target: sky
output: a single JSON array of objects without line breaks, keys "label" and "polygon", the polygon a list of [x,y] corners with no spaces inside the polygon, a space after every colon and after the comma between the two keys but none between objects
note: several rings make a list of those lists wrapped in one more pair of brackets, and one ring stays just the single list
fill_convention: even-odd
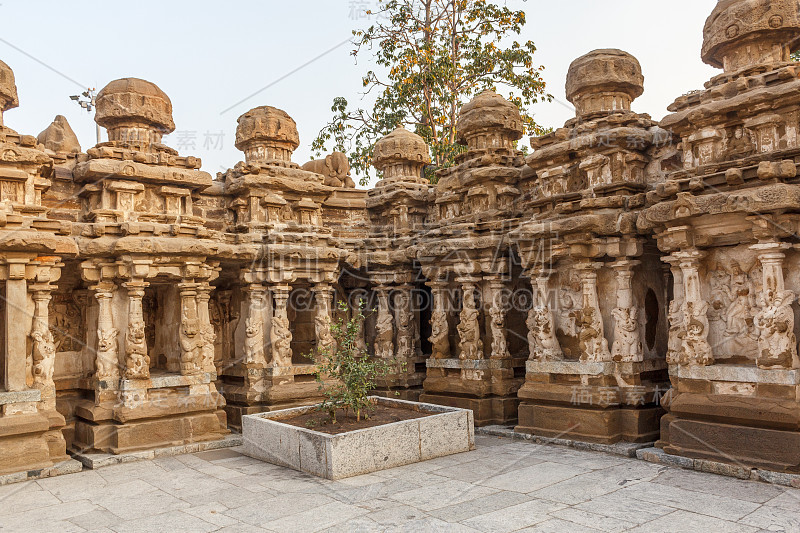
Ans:
[{"label": "sky", "polygon": [[[93,117],[68,98],[90,87],[100,88],[116,78],[137,77],[152,81],[168,94],[173,104],[176,129],[164,142],[184,154],[202,157],[204,170],[213,175],[233,166],[244,157],[234,146],[237,117],[254,107],[268,104],[285,110],[297,121],[301,144],[293,158],[299,165],[311,159],[310,143],[332,115],[330,108],[334,97],[343,96],[356,106],[361,98],[361,75],[371,67],[370,56],[351,57],[350,30],[370,22],[364,8],[375,8],[379,0],[228,0],[222,3],[203,0],[139,0],[127,3],[87,0],[0,0],[0,59],[14,69],[21,107],[4,113],[5,124],[23,134],[37,135],[59,114],[66,116],[85,150],[97,142]],[[667,113],[666,107],[680,95],[698,88],[719,72],[701,62],[702,27],[717,0],[614,0],[493,0],[526,12],[527,23],[517,40],[531,40],[538,46],[533,63],[545,66],[543,76],[553,102],[535,104],[530,110],[540,125],[557,128],[574,115],[574,108],[566,101],[564,87],[568,67],[574,59],[596,48],[620,48],[639,58],[645,78],[645,93],[633,103],[633,109],[659,120]]]}]

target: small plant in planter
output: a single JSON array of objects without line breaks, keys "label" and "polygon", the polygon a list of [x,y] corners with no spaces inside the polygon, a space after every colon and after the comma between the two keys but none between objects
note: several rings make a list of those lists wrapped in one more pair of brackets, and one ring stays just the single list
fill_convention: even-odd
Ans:
[{"label": "small plant in planter", "polygon": [[[368,418],[375,406],[368,393],[376,387],[376,379],[397,370],[396,360],[387,361],[382,359],[372,358],[365,352],[363,343],[358,342],[364,318],[363,311],[364,304],[361,302],[355,313],[347,320],[339,318],[331,324],[331,332],[334,342],[329,346],[312,352],[304,357],[312,360],[316,366],[314,373],[316,379],[325,398],[318,408],[327,412],[331,422],[335,424],[337,410],[343,410],[346,417],[349,410],[355,414],[357,421]],[[344,314],[350,310],[345,302],[339,300],[338,307]]]}]

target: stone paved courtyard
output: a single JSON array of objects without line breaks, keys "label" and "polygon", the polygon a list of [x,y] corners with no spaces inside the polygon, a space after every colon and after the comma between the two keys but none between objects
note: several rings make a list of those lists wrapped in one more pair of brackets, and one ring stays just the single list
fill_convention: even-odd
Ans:
[{"label": "stone paved courtyard", "polygon": [[590,532],[711,532],[800,531],[800,490],[678,469],[610,455],[480,436],[475,451],[335,482],[324,480],[251,459],[228,449],[119,465],[93,471],[0,487],[0,532],[149,532],[379,531]]}]

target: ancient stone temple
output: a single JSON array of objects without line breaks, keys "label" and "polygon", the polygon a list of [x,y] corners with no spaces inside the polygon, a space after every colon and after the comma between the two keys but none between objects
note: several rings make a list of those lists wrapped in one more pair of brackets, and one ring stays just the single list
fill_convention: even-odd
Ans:
[{"label": "ancient stone temple", "polygon": [[[476,425],[504,425],[526,434],[597,443],[654,442],[668,454],[800,473],[799,243],[800,69],[789,54],[800,47],[800,12],[797,0],[720,0],[705,26],[702,59],[723,71],[702,89],[677,98],[661,123],[632,109],[646,86],[640,62],[622,50],[600,48],[573,61],[565,85],[577,113],[563,127],[531,140],[531,154],[517,149],[525,127],[517,106],[492,91],[480,92],[460,110],[456,164],[431,175],[431,151],[420,136],[400,126],[374,145],[373,162],[380,179],[369,191],[355,188],[346,156],[338,152],[300,166],[291,159],[301,140],[291,115],[275,107],[259,106],[239,116],[235,143],[245,159],[215,177],[201,170],[201,160],[166,146],[161,138],[174,130],[171,99],[153,83],[131,77],[110,82],[97,96],[96,122],[107,130],[108,140],[84,151],[62,115],[36,137],[0,128],[0,474],[46,469],[74,454],[115,454],[216,442],[241,428],[241,416],[318,402],[324,391],[315,380],[310,353],[335,346],[332,324],[364,311],[357,344],[371,357],[387,360],[392,370],[378,380],[375,394],[472,409]],[[0,61],[0,112],[19,105],[12,70]]]},{"label": "ancient stone temple", "polygon": [[566,80],[567,98],[576,106],[576,116],[560,129],[532,141],[534,152],[527,160],[528,168],[521,181],[524,216],[511,236],[520,248],[520,258],[533,287],[532,304],[527,319],[530,350],[525,383],[521,390],[518,431],[600,442],[651,441],[658,437],[660,409],[653,399],[657,388],[667,388],[667,364],[663,356],[667,345],[666,280],[657,249],[636,227],[637,216],[645,204],[646,192],[663,179],[659,159],[665,156],[661,144],[670,138],[649,116],[631,112],[631,102],[643,93],[643,77],[638,60],[621,50],[596,50],[572,62]]},{"label": "ancient stone temple", "polygon": [[522,153],[515,148],[515,142],[522,137],[523,124],[518,108],[497,94],[488,91],[480,94],[462,108],[458,122],[459,142],[468,148],[457,158],[456,165],[440,172],[432,201],[430,226],[418,248],[417,256],[432,292],[432,354],[428,362],[423,401],[473,409],[477,425],[505,423],[517,419],[517,392],[522,384],[527,351],[524,315],[512,307],[510,297],[521,282],[521,269],[514,259],[507,233],[521,209],[519,184],[523,163]]},{"label": "ancient stone temple", "polygon": [[41,198],[51,186],[54,172],[53,161],[42,149],[35,137],[18,133],[3,125],[2,113],[19,106],[13,71],[0,60],[0,336],[0,474],[51,467],[67,458],[64,433],[65,419],[57,410],[54,376],[57,349],[50,328],[52,321],[50,313],[53,298],[67,260],[78,256],[78,247],[71,237],[69,225],[45,217],[47,210]]},{"label": "ancient stone temple", "polygon": [[670,453],[780,470],[800,471],[800,362],[797,351],[797,296],[800,286],[796,249],[800,192],[797,185],[798,123],[800,116],[800,68],[789,59],[800,38],[800,19],[796,1],[730,1],[719,1],[704,27],[703,61],[724,70],[702,89],[679,98],[668,108],[672,112],[660,124],[675,134],[683,155],[683,166],[671,172],[649,197],[638,221],[638,230],[653,234],[671,272],[670,334],[666,356],[673,388],[661,426],[660,446]]}]

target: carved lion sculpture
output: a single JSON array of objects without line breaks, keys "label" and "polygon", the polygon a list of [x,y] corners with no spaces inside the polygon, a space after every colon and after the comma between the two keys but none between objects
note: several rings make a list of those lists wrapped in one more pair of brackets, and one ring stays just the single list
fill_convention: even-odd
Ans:
[{"label": "carved lion sculpture", "polygon": [[325,177],[324,184],[329,186],[336,187],[355,188],[355,183],[350,176],[350,166],[346,154],[339,152],[334,152],[322,159],[313,160],[305,163],[301,169],[321,174]]}]

